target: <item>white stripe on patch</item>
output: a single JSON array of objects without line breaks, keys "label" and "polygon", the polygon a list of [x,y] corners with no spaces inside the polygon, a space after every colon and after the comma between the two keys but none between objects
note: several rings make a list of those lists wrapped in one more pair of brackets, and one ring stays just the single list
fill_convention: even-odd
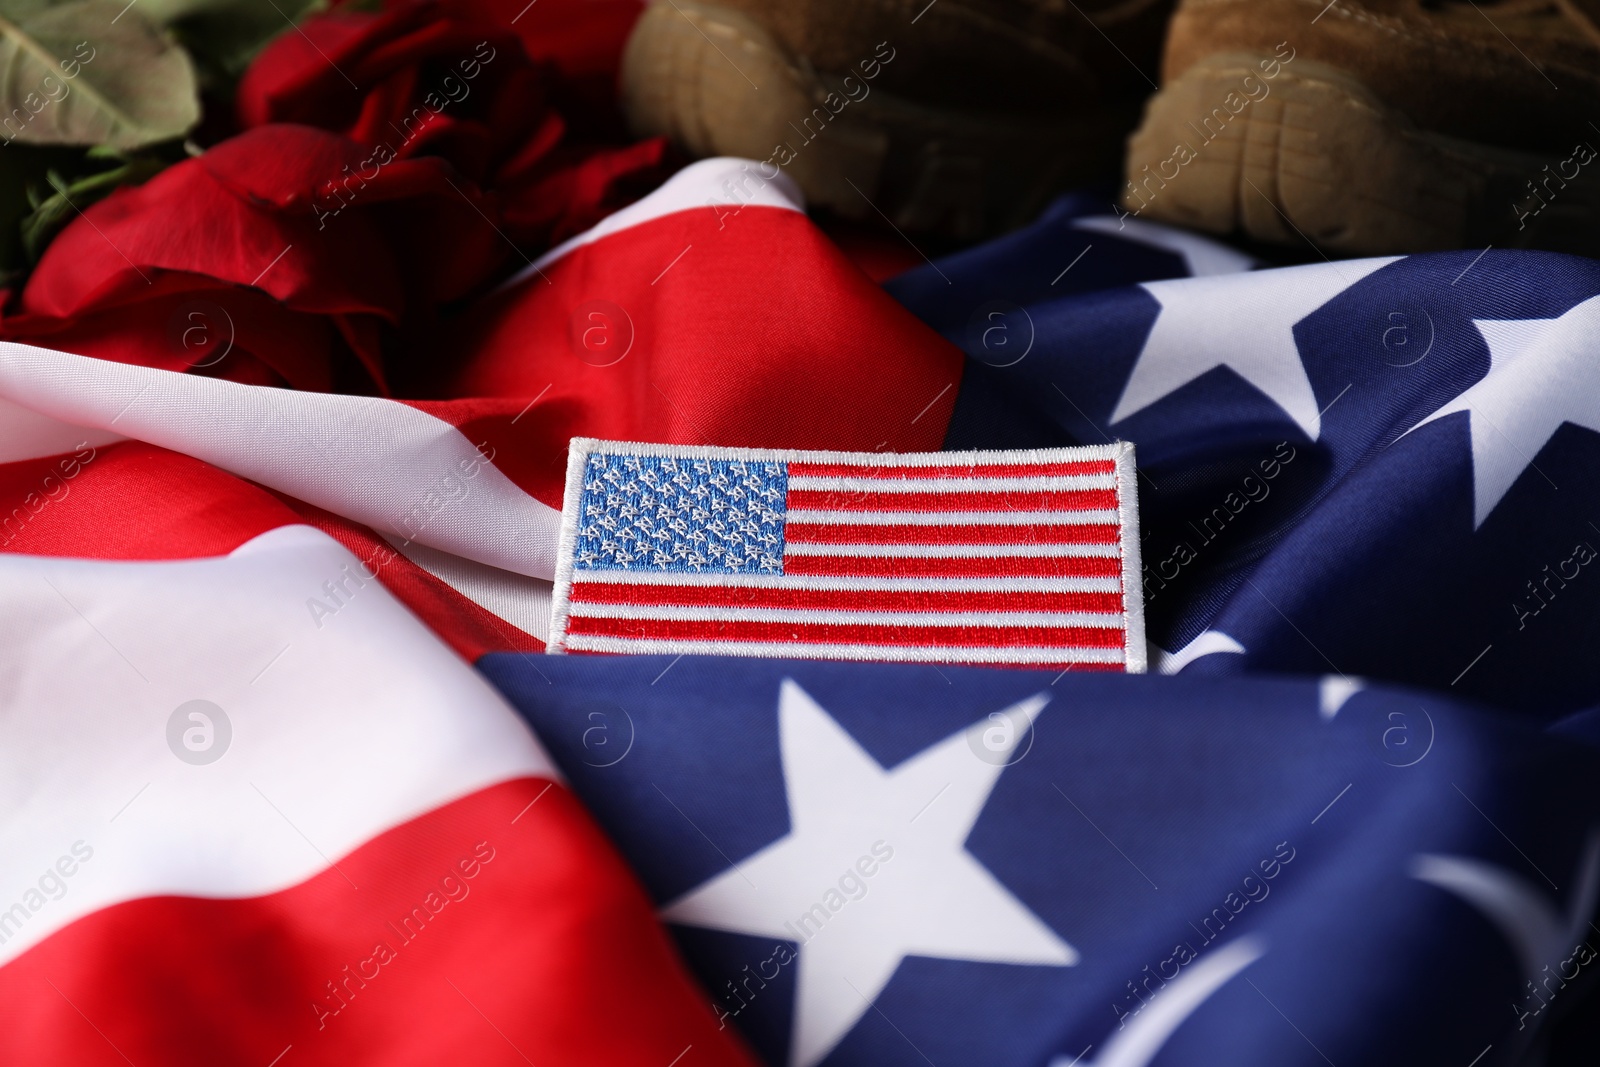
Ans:
[{"label": "white stripe on patch", "polygon": [[641,571],[582,571],[580,580],[586,584],[605,584],[698,587],[737,587],[755,589],[930,592],[1071,592],[1114,593],[1121,590],[1120,579],[1112,577],[907,578],[845,577],[801,575],[689,574]]}]

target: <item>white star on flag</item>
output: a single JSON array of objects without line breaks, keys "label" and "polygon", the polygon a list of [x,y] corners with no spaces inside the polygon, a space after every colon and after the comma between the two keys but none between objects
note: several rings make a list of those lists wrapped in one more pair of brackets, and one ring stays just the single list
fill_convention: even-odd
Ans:
[{"label": "white star on flag", "polygon": [[[662,909],[670,922],[792,940],[803,925],[797,962],[797,991],[790,1054],[791,1067],[810,1067],[824,1058],[853,1027],[908,955],[997,963],[1071,966],[1079,954],[1027,908],[963,847],[1015,745],[1030,732],[997,724],[1031,724],[1049,697],[1032,696],[886,770],[795,682],[784,680],[779,698],[780,741],[791,826],[791,832]],[[873,870],[852,880],[865,889],[844,897],[838,883],[845,872]]]},{"label": "white star on flag", "polygon": [[1473,320],[1489,348],[1491,365],[1488,375],[1407,432],[1461,411],[1469,412],[1474,474],[1474,528],[1480,526],[1559,428],[1567,421],[1600,433],[1600,359],[1596,359],[1595,338],[1600,329],[1600,295],[1576,305],[1555,319]]},{"label": "white star on flag", "polygon": [[1215,654],[1244,654],[1247,650],[1237,640],[1220,631],[1207,629],[1181,648],[1170,652],[1152,643],[1148,645],[1149,667],[1151,672],[1166,675],[1175,675],[1199,658]]},{"label": "white star on flag", "polygon": [[1216,368],[1226,366],[1280,407],[1314,441],[1320,434],[1320,409],[1293,335],[1294,325],[1344,290],[1399,257],[1389,257],[1146,283],[1142,285],[1162,306],[1110,421],[1118,423]]},{"label": "white star on flag", "polygon": [[1112,215],[1079,217],[1070,223],[1074,229],[1103,233],[1181,256],[1191,276],[1210,276],[1248,271],[1259,263],[1256,259],[1219,242],[1190,232],[1143,220]]}]

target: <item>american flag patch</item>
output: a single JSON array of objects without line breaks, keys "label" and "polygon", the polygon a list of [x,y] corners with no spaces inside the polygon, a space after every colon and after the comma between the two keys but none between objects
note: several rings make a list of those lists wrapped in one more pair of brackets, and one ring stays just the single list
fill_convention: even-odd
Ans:
[{"label": "american flag patch", "polygon": [[1064,449],[898,454],[759,450],[624,443],[578,438],[571,441],[549,652],[708,654],[1004,665],[1143,672],[1145,663],[1133,446],[1127,443]]}]

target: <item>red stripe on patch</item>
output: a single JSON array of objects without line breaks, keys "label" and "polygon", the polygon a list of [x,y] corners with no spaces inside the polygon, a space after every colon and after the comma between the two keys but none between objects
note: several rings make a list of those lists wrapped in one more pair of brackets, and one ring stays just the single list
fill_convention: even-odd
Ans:
[{"label": "red stripe on patch", "polygon": [[1068,663],[1034,663],[1022,664],[998,663],[968,664],[981,666],[1018,669],[1054,670],[1076,672],[1124,672],[1126,668],[1125,664],[1117,662],[1109,663],[1079,662]]},{"label": "red stripe on patch", "polygon": [[899,525],[798,523],[789,521],[785,526],[784,538],[791,543],[820,544],[915,544],[938,545],[1091,544],[1116,544],[1119,538],[1119,527],[1113,524],[1080,524],[1018,525],[992,524],[950,525]]},{"label": "red stripe on patch", "polygon": [[[872,624],[774,623],[744,621],[650,620],[572,617],[569,624],[568,634],[647,639],[717,640],[748,642],[787,642],[817,644],[855,644],[912,647],[1002,647],[1041,646],[1055,648],[1121,648],[1125,639],[1121,628],[1010,626],[915,626]],[[951,659],[960,659],[958,649]]]},{"label": "red stripe on patch", "polygon": [[1018,477],[1110,474],[1115,472],[1115,461],[1102,460],[1042,463],[1011,463],[934,465],[928,466],[883,466],[881,457],[874,456],[868,459],[873,465],[792,462],[787,465],[789,477],[844,477],[896,479],[942,477]]},{"label": "red stripe on patch", "polygon": [[1113,557],[1052,556],[956,557],[936,557],[785,556],[784,574],[809,576],[962,578],[967,577],[1115,577],[1121,574],[1121,560]]},{"label": "red stripe on patch", "polygon": [[896,511],[956,512],[1010,510],[1027,511],[1116,510],[1119,506],[1115,489],[1054,491],[936,492],[825,491],[789,489],[786,504],[787,509],[828,510],[863,512]]}]

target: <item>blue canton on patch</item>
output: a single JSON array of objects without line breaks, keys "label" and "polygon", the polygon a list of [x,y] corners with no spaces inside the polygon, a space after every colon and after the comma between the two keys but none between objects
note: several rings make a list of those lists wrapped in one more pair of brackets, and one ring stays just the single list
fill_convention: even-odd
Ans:
[{"label": "blue canton on patch", "polygon": [[577,570],[622,570],[692,573],[735,573],[782,574],[787,472],[785,464],[732,460],[591,454],[586,462],[574,563]]}]

